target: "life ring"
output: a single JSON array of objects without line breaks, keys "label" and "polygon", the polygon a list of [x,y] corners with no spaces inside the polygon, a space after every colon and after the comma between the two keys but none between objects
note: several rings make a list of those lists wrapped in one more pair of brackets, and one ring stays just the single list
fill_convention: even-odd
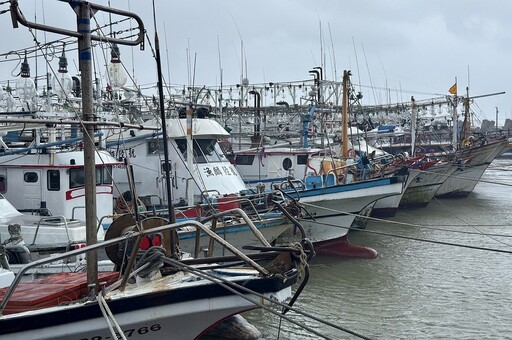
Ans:
[{"label": "life ring", "polygon": [[465,140],[464,138],[461,142],[461,147],[466,148],[471,146],[471,140],[467,138]]}]

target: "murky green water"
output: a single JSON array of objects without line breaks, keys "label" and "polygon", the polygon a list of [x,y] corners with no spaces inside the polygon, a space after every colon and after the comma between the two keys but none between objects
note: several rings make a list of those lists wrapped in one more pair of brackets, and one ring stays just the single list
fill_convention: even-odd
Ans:
[{"label": "murky green water", "polygon": [[[368,337],[379,339],[512,339],[512,253],[503,253],[421,241],[426,240],[512,251],[512,159],[499,159],[492,164],[482,178],[485,182],[479,183],[471,196],[464,199],[432,201],[426,208],[400,211],[392,220],[406,224],[395,224],[384,222],[371,222],[366,231],[354,234],[350,237],[353,243],[371,246],[379,252],[379,257],[375,260],[327,258],[315,258],[311,264],[311,279],[295,306],[305,312]],[[280,325],[278,316],[259,310],[244,315],[259,328],[265,339],[312,339],[321,338],[283,319]],[[328,337],[336,339],[357,339],[354,336],[291,311],[288,315],[301,325],[305,325]],[[371,231],[406,237],[404,238],[380,235]]]}]

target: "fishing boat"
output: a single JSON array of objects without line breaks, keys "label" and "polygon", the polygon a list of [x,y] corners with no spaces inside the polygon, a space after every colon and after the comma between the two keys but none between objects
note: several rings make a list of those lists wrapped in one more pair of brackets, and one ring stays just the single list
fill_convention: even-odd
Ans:
[{"label": "fishing boat", "polygon": [[[77,141],[65,140],[58,151],[47,145],[38,145],[38,148],[30,148],[22,150],[14,150],[10,149],[0,155],[0,181],[2,185],[2,193],[17,210],[23,213],[32,214],[62,216],[69,220],[85,220],[85,197],[84,156],[82,151],[69,149]],[[105,151],[99,150],[95,154],[96,178],[97,213],[98,222],[106,226],[110,225],[113,209],[113,191],[112,168],[122,164]]]},{"label": "fishing boat", "polygon": [[[350,243],[347,234],[351,228],[364,228],[366,221],[364,217],[370,215],[377,200],[402,194],[406,176],[377,176],[370,178],[373,171],[363,156],[358,161],[348,156],[348,150],[344,150],[341,157],[335,157],[329,149],[308,148],[308,124],[315,109],[314,105],[305,116],[303,128],[303,147],[263,147],[246,151],[236,151],[234,161],[248,183],[253,185],[258,191],[273,189],[281,190],[284,195],[297,201],[301,210],[300,220],[314,244],[317,254],[338,255],[356,257],[375,257],[376,253],[373,249],[357,246]],[[289,230],[281,239],[289,240],[294,232]],[[349,73],[345,72],[344,83],[348,81]],[[349,140],[345,134],[344,141]],[[344,143],[345,149],[349,143]]]},{"label": "fishing boat", "polygon": [[[246,256],[199,222],[189,221],[147,229],[142,232],[133,232],[98,244],[75,250],[51,259],[42,259],[25,266],[10,286],[0,290],[2,301],[0,305],[0,337],[8,337],[12,339],[67,339],[71,338],[90,339],[124,336],[136,339],[145,339],[149,335],[156,337],[173,336],[184,339],[197,338],[219,322],[232,315],[266,305],[283,304],[292,296],[291,286],[299,281],[299,263],[293,254],[300,254],[300,249],[290,248],[284,253],[275,251],[272,247],[266,245],[267,252]],[[232,257],[200,259],[167,257],[162,247],[156,245],[149,249],[137,260],[137,269],[131,276],[125,266],[126,284],[120,271],[99,272],[98,279],[101,286],[99,293],[92,298],[88,294],[86,274],[77,272],[50,275],[36,280],[19,282],[24,272],[54,260],[61,260],[68,256],[75,256],[103,248],[114,247],[118,250],[128,244],[144,244],[143,239],[161,237],[165,241],[165,234],[183,227],[195,227],[208,234],[220,245],[227,248]]]},{"label": "fishing boat", "polygon": [[[453,145],[458,148],[451,159],[454,163],[459,165],[456,170],[439,189],[436,194],[436,197],[443,198],[454,198],[467,197],[473,190],[483,174],[493,160],[502,155],[508,148],[508,141],[506,136],[500,133],[493,133],[485,135],[481,134],[473,133],[471,126],[471,118],[469,88],[466,88],[467,96],[463,98],[464,106],[464,118],[460,135],[454,131],[453,134]],[[454,115],[456,114],[454,109]]]},{"label": "fishing boat", "polygon": [[508,148],[508,142],[505,136],[495,138],[487,138],[483,137],[474,139],[463,148],[456,153],[453,160],[454,164],[458,165],[455,170],[440,187],[434,195],[439,198],[460,198],[467,197],[474,189],[481,177],[493,160],[502,155]]},{"label": "fishing boat", "polygon": [[[86,229],[84,221],[76,220],[69,220],[62,216],[40,216],[23,214],[14,208],[4,196],[0,193],[0,238],[10,264],[25,264],[40,257],[40,254],[61,252],[85,245],[86,239]],[[98,228],[98,238],[103,239],[104,233],[102,228]]]},{"label": "fishing boat", "polygon": [[[126,167],[113,167],[113,175],[116,179],[117,200],[124,202],[123,194],[131,190],[131,180],[129,175],[133,176],[133,186],[145,211],[163,216],[168,215],[167,187],[165,185],[166,169],[168,169],[171,182],[171,189],[176,220],[194,218],[199,220],[216,212],[225,211],[231,208],[243,208],[252,214],[254,223],[263,235],[271,242],[291,226],[282,214],[274,209],[266,195],[249,190],[235,166],[231,164],[219,144],[219,140],[228,136],[228,132],[216,121],[207,117],[208,111],[201,107],[194,111],[190,106],[187,110],[190,118],[174,118],[166,119],[167,153],[170,160],[167,167],[164,158],[164,139],[161,131],[150,133],[129,129],[116,134],[109,132],[110,137],[106,140],[107,148],[113,156],[124,155],[132,171],[127,173]],[[242,246],[240,242],[251,236],[248,226],[238,223],[240,218],[236,217],[226,217],[216,225],[216,229],[236,246]],[[191,239],[184,231],[179,234],[183,244],[187,245],[186,238]],[[145,122],[153,126],[161,126],[161,120],[157,119]]]},{"label": "fishing boat", "polygon": [[444,161],[444,162],[437,159],[430,159],[424,156],[418,156],[420,157],[410,159],[410,175],[413,179],[407,187],[400,201],[399,207],[404,208],[417,208],[427,206],[441,186],[457,168],[453,163]]}]

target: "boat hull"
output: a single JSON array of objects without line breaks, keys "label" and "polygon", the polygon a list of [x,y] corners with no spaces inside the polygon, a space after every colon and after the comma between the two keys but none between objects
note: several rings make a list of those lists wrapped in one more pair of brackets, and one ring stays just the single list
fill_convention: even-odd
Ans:
[{"label": "boat hull", "polygon": [[458,156],[462,159],[467,159],[464,163],[459,165],[456,170],[441,186],[434,196],[441,198],[460,198],[467,197],[474,189],[481,177],[493,160],[508,150],[508,142],[504,140],[497,142],[486,144],[485,145],[462,150],[460,151]]},{"label": "boat hull", "polygon": [[[182,275],[178,275],[171,283],[167,277],[163,277],[150,284],[150,289],[145,285],[132,287],[128,286],[124,292],[116,291],[107,294],[106,298],[109,308],[127,338],[134,339],[163,338],[172,337],[178,339],[193,339],[199,336],[220,321],[231,315],[255,308],[255,304],[238,295],[233,294],[219,285],[214,284],[194,283]],[[50,339],[54,340],[75,339],[113,339],[97,301],[65,305],[0,316],[0,338],[5,336],[11,339]],[[252,276],[245,275],[230,281],[237,283],[264,295],[282,302],[291,296],[291,284],[268,278],[256,279]],[[255,301],[264,301],[255,295],[243,293],[244,296]]]},{"label": "boat hull", "polygon": [[380,218],[387,217],[394,217],[399,208],[401,200],[407,189],[419,174],[419,172],[411,172],[409,171],[406,182],[404,188],[400,194],[387,197],[377,200],[371,212],[371,217],[376,217]]},{"label": "boat hull", "polygon": [[400,202],[399,208],[412,208],[425,207],[434,197],[436,193],[448,177],[456,170],[456,166],[449,163],[445,163],[441,164],[435,165],[425,170],[411,169],[411,173],[416,175],[410,185],[406,189]]},{"label": "boat hull", "polygon": [[[396,177],[390,177],[360,182],[344,185],[288,193],[292,197],[296,196],[307,212],[302,214],[300,221],[305,230],[307,237],[315,244],[332,240],[337,240],[346,235],[350,229],[357,227],[361,228],[362,226],[355,222],[356,218],[364,217],[371,213],[371,209],[377,200],[386,197],[400,194],[403,189],[403,183]],[[283,233],[278,242],[290,242],[294,237],[293,231]]]}]

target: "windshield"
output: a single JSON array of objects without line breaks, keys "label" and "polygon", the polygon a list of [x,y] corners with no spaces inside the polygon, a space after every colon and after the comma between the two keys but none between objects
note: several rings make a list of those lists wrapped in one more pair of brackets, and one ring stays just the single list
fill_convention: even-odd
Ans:
[{"label": "windshield", "polygon": [[[228,161],[220,146],[216,139],[194,139],[193,143],[193,150],[194,160],[197,164],[204,163],[221,162]],[[185,139],[177,139],[176,142],[178,148],[182,153],[186,160],[187,144]]]}]

